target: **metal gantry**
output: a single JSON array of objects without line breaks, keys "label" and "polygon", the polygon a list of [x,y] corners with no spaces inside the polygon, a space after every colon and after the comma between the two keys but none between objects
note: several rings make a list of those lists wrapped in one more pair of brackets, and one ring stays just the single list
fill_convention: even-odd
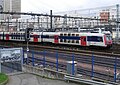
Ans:
[{"label": "metal gantry", "polygon": [[[50,10],[50,14],[46,14],[32,13],[16,12],[5,12],[1,11],[0,14],[8,14],[12,16],[13,15],[30,16],[29,18],[25,20],[24,17],[22,21],[22,18],[18,19],[15,21],[14,21],[9,18],[3,21],[2,19],[1,21],[1,25],[0,23],[1,28],[7,28],[3,31],[10,31],[9,27],[10,28],[11,28],[11,24],[15,24],[15,23],[18,25],[15,25],[16,31],[21,30],[22,27],[22,30],[26,29],[28,27],[33,27],[35,31],[36,30],[42,31],[46,30],[49,31],[53,30],[52,31],[58,30],[56,31],[67,31],[65,30],[74,31],[81,31],[79,30],[83,28],[88,29],[92,29],[96,27],[98,27],[111,28],[108,30],[112,30],[112,29],[116,31],[116,38],[118,41],[119,35],[119,22],[120,24],[119,17],[119,5],[117,5],[112,9],[116,15],[115,15],[112,17],[111,18],[112,14],[109,15],[110,8],[109,6],[108,9],[104,10],[103,10],[99,8],[100,9],[98,13],[92,13],[92,11],[90,11],[94,9],[90,9],[89,10],[89,15],[82,16],[82,15],[73,14],[73,15],[71,14],[72,12],[68,14],[69,13],[60,14],[56,14],[51,11],[53,10]],[[105,13],[109,14],[108,15],[105,19],[103,18],[99,18],[102,17],[107,16],[105,15],[104,14]],[[100,16],[101,13],[104,13],[102,14],[105,16]],[[30,17],[34,17],[34,19],[30,19]],[[94,15],[96,16],[91,16],[90,14]],[[78,13],[78,11],[74,12],[77,13]]]}]

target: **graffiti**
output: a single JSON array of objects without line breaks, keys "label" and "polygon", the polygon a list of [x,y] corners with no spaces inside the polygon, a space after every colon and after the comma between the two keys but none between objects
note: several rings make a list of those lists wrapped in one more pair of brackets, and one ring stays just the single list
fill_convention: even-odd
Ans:
[{"label": "graffiti", "polygon": [[14,49],[10,49],[12,50],[4,50],[2,51],[1,49],[1,62],[10,62],[17,61],[21,61],[21,50],[19,49],[20,50],[16,49],[18,50]]}]

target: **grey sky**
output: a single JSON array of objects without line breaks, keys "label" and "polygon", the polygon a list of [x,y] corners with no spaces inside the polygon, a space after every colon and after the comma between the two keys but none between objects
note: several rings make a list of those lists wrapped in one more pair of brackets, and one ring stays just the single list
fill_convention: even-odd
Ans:
[{"label": "grey sky", "polygon": [[49,13],[50,10],[53,10],[55,12],[68,11],[72,10],[76,10],[88,8],[100,7],[105,6],[109,6],[113,5],[120,4],[120,0],[22,0],[22,12],[30,12],[45,13]]}]

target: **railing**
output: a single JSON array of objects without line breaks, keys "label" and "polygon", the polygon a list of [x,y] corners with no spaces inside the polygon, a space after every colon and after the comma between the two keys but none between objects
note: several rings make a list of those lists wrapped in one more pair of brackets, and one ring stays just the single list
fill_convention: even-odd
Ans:
[{"label": "railing", "polygon": [[[59,72],[62,72],[60,71],[67,73],[67,61],[72,61],[71,66],[72,66],[71,69],[71,75],[76,75],[75,72],[78,74],[80,74],[84,76],[86,76],[92,79],[95,78],[99,79],[104,80],[104,82],[108,81],[110,82],[114,82],[118,81],[118,75],[117,75],[119,72],[120,68],[117,67],[120,67],[120,60],[119,58],[115,56],[115,58],[110,58],[100,59],[93,55],[95,54],[90,55],[92,56],[86,57],[88,56],[80,56],[72,54],[73,55],[69,54],[64,54],[56,52],[52,53],[54,52],[43,51],[37,52],[39,51],[30,51],[28,52],[28,56],[27,58],[23,58],[23,63],[26,64],[38,67],[41,66],[44,68],[49,68],[55,70]],[[73,62],[77,61],[77,67],[76,64]],[[77,73],[76,71],[77,68]],[[24,52],[25,54],[25,51]]]},{"label": "railing", "polygon": [[111,85],[113,84],[104,83],[96,81],[85,79],[80,78],[78,77],[79,78],[72,76],[65,76],[65,80],[78,82],[87,84],[92,85]]}]

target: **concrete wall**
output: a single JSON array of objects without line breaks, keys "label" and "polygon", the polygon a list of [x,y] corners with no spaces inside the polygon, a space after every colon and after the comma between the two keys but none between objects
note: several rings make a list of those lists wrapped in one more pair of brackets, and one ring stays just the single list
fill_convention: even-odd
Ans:
[{"label": "concrete wall", "polygon": [[49,78],[56,79],[64,80],[64,76],[67,75],[68,75],[68,74],[61,72],[56,71],[48,68],[38,67],[40,68],[36,67],[35,67],[27,65],[23,65],[23,69],[22,67],[23,72],[26,72],[35,74],[40,76]]}]

